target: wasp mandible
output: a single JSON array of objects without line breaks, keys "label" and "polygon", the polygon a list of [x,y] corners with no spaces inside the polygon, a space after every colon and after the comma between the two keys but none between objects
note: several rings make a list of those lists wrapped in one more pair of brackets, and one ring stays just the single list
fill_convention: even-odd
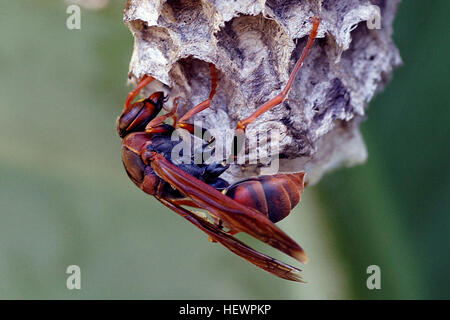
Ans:
[{"label": "wasp mandible", "polygon": [[[207,234],[212,241],[219,243],[251,263],[281,278],[302,282],[299,269],[272,258],[251,248],[235,237],[235,233],[244,232],[264,242],[303,263],[307,263],[307,258],[302,248],[279,228],[274,224],[286,217],[299,202],[304,186],[305,173],[279,174],[262,176],[246,179],[230,184],[219,176],[228,168],[220,163],[176,165],[171,158],[171,152],[177,142],[171,140],[171,136],[176,128],[186,129],[190,134],[194,134],[194,125],[185,122],[194,115],[211,106],[211,102],[215,94],[218,80],[217,69],[210,63],[212,83],[210,94],[207,99],[190,110],[178,120],[177,113],[177,99],[174,100],[174,105],[170,112],[157,116],[163,108],[165,100],[163,92],[155,92],[147,98],[133,102],[141,90],[155,79],[151,76],[145,75],[127,97],[123,111],[117,122],[117,131],[122,140],[122,160],[128,176],[138,187],[193,224]],[[253,114],[237,123],[236,131],[241,133],[260,115],[283,102],[317,35],[320,19],[315,16],[312,20],[312,30],[309,35],[308,41],[290,76],[285,88],[277,95],[259,107]],[[207,210],[212,220],[185,207]],[[173,126],[165,123],[170,117],[173,121]]]}]

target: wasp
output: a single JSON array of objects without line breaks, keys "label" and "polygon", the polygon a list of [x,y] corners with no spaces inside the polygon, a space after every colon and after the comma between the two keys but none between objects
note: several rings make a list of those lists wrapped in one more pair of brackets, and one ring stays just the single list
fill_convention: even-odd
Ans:
[{"label": "wasp", "polygon": [[[219,243],[251,263],[279,277],[289,280],[302,282],[301,270],[257,251],[233,236],[237,233],[244,232],[303,263],[307,262],[306,255],[301,247],[275,224],[287,216],[299,202],[304,186],[305,172],[261,176],[245,179],[231,184],[220,177],[229,166],[214,162],[207,164],[176,164],[171,157],[172,151],[176,143],[171,138],[172,133],[178,128],[186,129],[190,134],[194,134],[194,126],[186,121],[192,116],[210,107],[217,88],[218,74],[214,64],[210,64],[212,83],[209,97],[178,119],[177,112],[177,98],[170,112],[158,116],[165,102],[164,92],[155,92],[147,98],[133,102],[143,88],[155,79],[149,75],[144,75],[127,97],[123,111],[117,122],[117,131],[122,140],[122,159],[126,172],[134,184],[207,234],[211,241]],[[280,104],[284,101],[317,35],[320,19],[314,16],[308,41],[292,71],[285,87],[281,92],[258,108],[253,114],[237,123],[236,132],[244,133],[247,126],[263,113]],[[198,213],[195,209],[205,210],[209,215]],[[172,125],[165,123],[170,117],[173,121]]]}]

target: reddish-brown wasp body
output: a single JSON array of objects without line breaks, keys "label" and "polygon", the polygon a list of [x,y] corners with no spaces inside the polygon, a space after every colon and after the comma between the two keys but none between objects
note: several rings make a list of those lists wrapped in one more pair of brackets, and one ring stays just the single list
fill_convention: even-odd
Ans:
[{"label": "reddish-brown wasp body", "polygon": [[[155,197],[161,202],[208,234],[211,240],[220,243],[238,255],[259,267],[280,277],[295,281],[301,281],[300,270],[254,250],[232,236],[236,233],[245,232],[304,263],[308,260],[301,247],[274,224],[286,217],[299,201],[304,187],[304,172],[292,174],[280,174],[250,178],[231,184],[219,176],[229,167],[216,162],[202,163],[176,164],[172,158],[172,151],[179,142],[171,140],[171,135],[176,128],[184,128],[193,134],[193,126],[185,122],[193,115],[209,107],[216,90],[218,78],[215,67],[211,63],[212,87],[209,98],[186,113],[181,119],[177,119],[176,110],[176,101],[171,112],[157,117],[163,107],[164,97],[162,92],[153,93],[149,98],[132,103],[141,90],[154,79],[149,76],[144,76],[135,89],[128,95],[122,115],[118,118],[117,129],[122,140],[122,158],[127,174],[134,183],[145,192]],[[248,125],[260,115],[283,101],[317,34],[319,19],[313,18],[313,27],[308,43],[293,70],[285,89],[274,98],[265,103],[249,117],[238,122],[236,131],[242,133]],[[212,220],[185,207],[206,209]],[[169,118],[173,118],[173,126],[163,123]]]}]

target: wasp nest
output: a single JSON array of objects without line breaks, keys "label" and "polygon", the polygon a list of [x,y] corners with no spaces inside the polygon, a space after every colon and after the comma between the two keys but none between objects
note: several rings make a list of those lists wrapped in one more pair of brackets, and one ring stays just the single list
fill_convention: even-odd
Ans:
[{"label": "wasp nest", "polygon": [[[148,73],[158,79],[148,88],[148,92],[162,89],[172,97],[181,96],[178,113],[182,114],[208,97],[211,85],[208,63],[213,63],[219,71],[218,88],[211,107],[195,116],[207,128],[235,128],[237,121],[249,115],[260,105],[276,95],[286,84],[289,74],[305,45],[312,26],[310,17],[317,16],[321,18],[317,39],[295,81],[286,101],[264,114],[247,128],[248,137],[272,131],[279,134],[277,145],[280,161],[280,171],[295,172],[306,170],[311,182],[316,182],[324,172],[341,165],[353,165],[364,161],[367,156],[359,128],[369,102],[387,83],[394,67],[402,62],[391,37],[393,20],[399,0],[266,0],[170,0],[127,0],[124,19],[134,36],[134,50],[130,64],[130,78],[135,80]],[[231,179],[261,173],[261,165],[239,165],[228,171]],[[256,157],[257,147],[249,141],[249,158]]]}]

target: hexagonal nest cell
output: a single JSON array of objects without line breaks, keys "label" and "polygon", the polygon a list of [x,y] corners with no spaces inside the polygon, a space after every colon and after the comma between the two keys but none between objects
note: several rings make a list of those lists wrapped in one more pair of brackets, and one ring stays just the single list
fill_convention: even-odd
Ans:
[{"label": "hexagonal nest cell", "polygon": [[[293,84],[286,101],[261,116],[246,129],[249,136],[277,129],[279,137],[280,172],[295,172],[306,170],[310,183],[316,183],[325,172],[338,166],[359,164],[366,159],[367,153],[359,128],[369,102],[387,83],[394,68],[402,63],[392,39],[392,25],[399,0],[331,0],[273,1],[227,0],[196,1],[192,0],[128,0],[123,18],[134,36],[134,49],[130,64],[130,78],[134,81],[147,73],[158,79],[146,89],[146,93],[162,89],[172,98],[180,96],[180,115],[208,97],[211,84],[208,64],[213,62],[219,73],[218,88],[211,107],[196,115],[194,119],[203,121],[204,127],[234,128],[239,120],[249,115],[260,105],[279,93],[286,84],[290,73],[306,42],[312,26],[310,18],[317,15],[321,20],[317,39]],[[263,172],[261,165],[233,165],[228,171],[228,179],[233,180]],[[248,150],[254,150],[257,146],[249,144]]]}]

